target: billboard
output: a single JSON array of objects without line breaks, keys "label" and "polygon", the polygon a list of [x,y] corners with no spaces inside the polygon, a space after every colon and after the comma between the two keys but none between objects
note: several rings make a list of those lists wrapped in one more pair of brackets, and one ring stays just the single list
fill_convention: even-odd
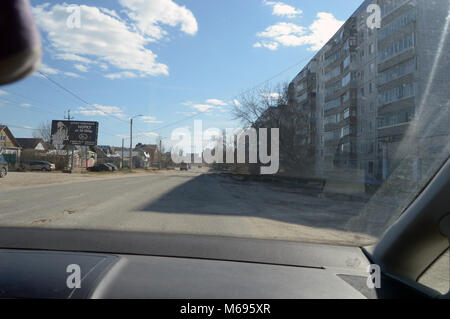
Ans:
[{"label": "billboard", "polygon": [[76,121],[63,121],[54,120],[52,123],[52,129],[51,133],[52,137],[52,145],[56,146],[56,147],[65,145],[76,146],[96,146],[98,137],[98,122]]}]

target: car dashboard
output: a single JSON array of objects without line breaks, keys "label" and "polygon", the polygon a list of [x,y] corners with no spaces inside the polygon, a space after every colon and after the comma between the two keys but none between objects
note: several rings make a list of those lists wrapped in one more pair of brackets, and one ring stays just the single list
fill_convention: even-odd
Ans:
[{"label": "car dashboard", "polygon": [[[14,230],[6,228],[0,235],[0,298],[27,298],[124,299],[139,298],[162,299],[350,299],[373,298],[424,297],[392,280],[384,280],[382,290],[368,288],[367,283],[369,261],[360,248],[252,239],[224,238],[202,236],[90,231],[60,230],[16,229],[16,241],[8,241],[6,233]],[[28,248],[23,250],[24,244],[19,241],[28,241]],[[79,282],[74,281],[75,275],[79,276]]]}]

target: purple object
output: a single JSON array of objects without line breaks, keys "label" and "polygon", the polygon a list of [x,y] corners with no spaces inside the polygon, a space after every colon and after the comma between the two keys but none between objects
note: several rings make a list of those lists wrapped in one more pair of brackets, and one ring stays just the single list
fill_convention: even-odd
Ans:
[{"label": "purple object", "polygon": [[38,30],[34,21],[31,11],[31,7],[28,0],[0,0],[0,84],[7,84],[18,80],[26,76],[35,70],[40,65],[41,49],[41,42]]}]

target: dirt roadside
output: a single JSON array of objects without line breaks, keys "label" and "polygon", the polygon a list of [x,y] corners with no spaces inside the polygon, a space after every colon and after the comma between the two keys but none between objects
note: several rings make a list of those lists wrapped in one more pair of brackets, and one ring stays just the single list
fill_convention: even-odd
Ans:
[{"label": "dirt roadside", "polygon": [[82,173],[67,174],[59,172],[9,172],[5,178],[0,179],[0,191],[14,189],[24,188],[56,184],[63,184],[89,181],[107,179],[114,179],[132,177],[146,176],[152,174],[163,174],[167,171],[136,171],[132,173],[123,173],[119,172],[113,173],[86,173],[82,174]]}]

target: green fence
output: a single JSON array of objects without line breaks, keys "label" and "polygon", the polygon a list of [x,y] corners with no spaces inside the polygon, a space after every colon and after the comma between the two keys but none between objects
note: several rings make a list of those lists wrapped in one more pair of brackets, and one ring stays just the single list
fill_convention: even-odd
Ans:
[{"label": "green fence", "polygon": [[16,154],[3,154],[4,159],[8,162],[9,167],[15,167],[16,165],[16,163],[17,159]]}]

